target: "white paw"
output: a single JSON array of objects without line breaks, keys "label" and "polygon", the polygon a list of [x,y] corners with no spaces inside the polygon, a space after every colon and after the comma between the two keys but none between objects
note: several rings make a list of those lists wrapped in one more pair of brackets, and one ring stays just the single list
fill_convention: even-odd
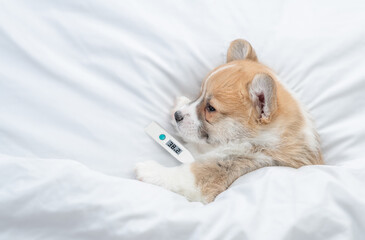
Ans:
[{"label": "white paw", "polygon": [[145,162],[137,163],[135,169],[136,176],[138,180],[149,183],[161,186],[164,184],[163,180],[163,176],[165,167],[161,166],[161,165],[154,161],[149,161]]}]

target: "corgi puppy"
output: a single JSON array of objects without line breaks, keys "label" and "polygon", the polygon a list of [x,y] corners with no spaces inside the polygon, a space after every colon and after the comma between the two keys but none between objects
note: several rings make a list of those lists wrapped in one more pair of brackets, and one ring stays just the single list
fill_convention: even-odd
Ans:
[{"label": "corgi puppy", "polygon": [[227,53],[227,63],[216,68],[204,79],[199,96],[192,101],[185,97],[179,97],[173,112],[173,123],[178,133],[187,144],[187,148],[191,150],[196,161],[188,164],[183,164],[177,167],[167,168],[155,162],[146,162],[137,164],[136,169],[137,178],[142,181],[160,186],[183,195],[190,201],[199,201],[206,203],[213,201],[217,195],[224,191],[238,178],[247,173],[263,167],[272,166],[284,166],[296,168],[306,165],[323,164],[320,146],[319,137],[308,114],[294,97],[283,86],[278,80],[274,72],[258,61],[255,51],[247,41],[239,39],[231,43]]}]

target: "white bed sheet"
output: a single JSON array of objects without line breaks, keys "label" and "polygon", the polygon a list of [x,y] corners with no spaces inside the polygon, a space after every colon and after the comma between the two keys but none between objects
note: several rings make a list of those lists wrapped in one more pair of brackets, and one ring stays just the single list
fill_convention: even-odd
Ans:
[{"label": "white bed sheet", "polygon": [[[365,71],[363,58],[365,54],[365,4],[361,1],[223,1],[219,2],[111,1],[90,1],[86,3],[66,0],[62,1],[0,1],[0,197],[0,239],[172,239],[354,239],[362,239],[365,234],[365,164],[363,150],[365,146]],[[260,60],[275,70],[284,84],[293,90],[314,116],[321,137],[326,166],[305,167],[298,170],[278,167],[261,169],[240,178],[212,204],[190,203],[180,196],[155,186],[133,180],[133,167],[138,161],[155,160],[167,166],[177,165],[176,161],[143,133],[143,127],[154,119],[169,130],[168,115],[175,96],[184,95],[194,97],[198,92],[201,81],[210,70],[223,62],[229,42],[236,38],[245,38],[252,43]]]}]

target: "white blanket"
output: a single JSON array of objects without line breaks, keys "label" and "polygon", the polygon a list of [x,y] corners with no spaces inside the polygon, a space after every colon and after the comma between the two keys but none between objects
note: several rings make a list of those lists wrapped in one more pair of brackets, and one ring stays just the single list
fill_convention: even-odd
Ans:
[{"label": "white blanket", "polygon": [[[364,239],[365,233],[365,96],[365,18],[363,1],[283,1],[194,1],[178,2],[156,1],[105,1],[97,0],[84,2],[65,0],[61,1],[0,1],[0,239],[237,239]],[[211,204],[191,203],[178,195],[158,187],[133,180],[133,167],[138,161],[155,160],[167,167],[179,164],[143,132],[143,128],[153,119],[172,132],[169,122],[169,112],[175,96],[186,95],[193,98],[198,94],[201,81],[210,70],[224,62],[226,50],[230,41],[237,38],[244,38],[251,42],[260,60],[276,71],[280,79],[308,108],[314,118],[321,137],[326,166],[308,166],[296,170],[282,167],[264,168],[241,177]]]}]

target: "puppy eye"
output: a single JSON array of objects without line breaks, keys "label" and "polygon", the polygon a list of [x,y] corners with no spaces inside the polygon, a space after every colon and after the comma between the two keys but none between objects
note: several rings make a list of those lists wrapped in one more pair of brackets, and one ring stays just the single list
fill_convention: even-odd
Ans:
[{"label": "puppy eye", "polygon": [[213,112],[217,110],[213,107],[214,106],[209,105],[206,107],[206,108],[208,112]]}]

